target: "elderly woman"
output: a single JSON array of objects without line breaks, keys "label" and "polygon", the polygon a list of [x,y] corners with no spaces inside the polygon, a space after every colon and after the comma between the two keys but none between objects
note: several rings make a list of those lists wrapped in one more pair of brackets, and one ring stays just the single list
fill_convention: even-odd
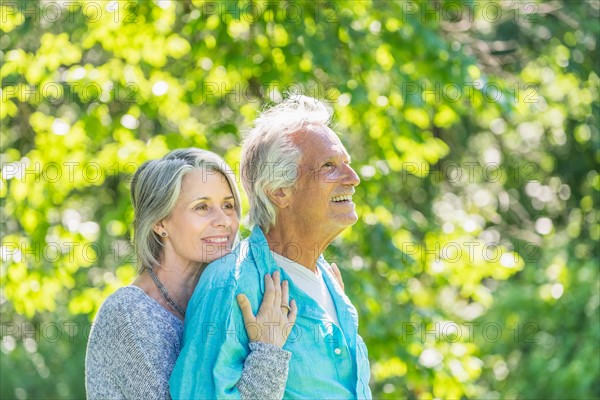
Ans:
[{"label": "elderly woman", "polygon": [[[233,172],[223,159],[211,152],[198,149],[184,149],[171,152],[163,158],[144,163],[135,174],[131,186],[131,196],[135,214],[133,238],[139,261],[139,276],[131,285],[121,288],[106,299],[97,316],[89,340],[86,357],[86,390],[89,399],[163,399],[170,398],[168,380],[181,347],[183,325],[187,304],[206,265],[230,252],[238,232],[240,213],[240,200]],[[288,282],[281,282],[278,274],[264,276],[266,292],[256,317],[252,314],[247,297],[240,295],[239,305],[244,311],[248,335],[256,340],[251,345],[251,352],[245,361],[243,374],[237,384],[242,398],[281,397],[286,383],[290,353],[282,349],[291,326],[295,323],[297,308],[294,301],[288,302]],[[281,304],[289,304],[289,309],[282,308]],[[206,376],[207,381],[214,376]]]}]

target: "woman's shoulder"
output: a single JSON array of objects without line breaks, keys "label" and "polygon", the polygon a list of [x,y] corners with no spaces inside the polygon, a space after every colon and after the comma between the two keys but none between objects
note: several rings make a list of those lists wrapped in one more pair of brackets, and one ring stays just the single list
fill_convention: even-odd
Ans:
[{"label": "woman's shoulder", "polygon": [[136,327],[143,326],[146,330],[155,325],[160,328],[166,325],[173,327],[178,332],[182,327],[182,323],[174,316],[148,296],[142,289],[136,286],[127,286],[119,289],[109,296],[102,305],[98,313],[94,322],[94,326],[101,326],[121,330],[135,330]]},{"label": "woman's shoulder", "polygon": [[148,300],[151,300],[145,292],[140,287],[132,285],[128,285],[120,288],[110,295],[106,299],[105,303],[110,304],[115,306],[136,304],[148,302]]},{"label": "woman's shoulder", "polygon": [[119,314],[125,312],[138,312],[144,309],[150,309],[154,308],[153,300],[149,298],[147,294],[139,287],[131,285],[120,288],[106,298],[99,311],[97,318],[101,317],[106,314]]}]

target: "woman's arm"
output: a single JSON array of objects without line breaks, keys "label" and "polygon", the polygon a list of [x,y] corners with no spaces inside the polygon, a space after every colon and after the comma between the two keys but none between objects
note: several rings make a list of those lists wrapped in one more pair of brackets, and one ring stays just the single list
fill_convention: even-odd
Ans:
[{"label": "woman's arm", "polygon": [[296,320],[297,308],[295,301],[289,301],[289,289],[287,280],[280,284],[280,277],[279,272],[275,272],[272,278],[268,273],[265,277],[265,292],[262,303],[256,316],[253,314],[250,303],[246,296],[241,294],[236,297],[243,315],[246,331],[250,340],[249,346],[252,351],[246,359],[241,377],[236,386],[240,393],[241,398],[246,399],[264,398],[269,399],[283,399],[288,372],[288,364],[292,353],[282,349]]},{"label": "woman's arm", "polygon": [[124,398],[129,399],[169,399],[168,377],[171,371],[166,365],[174,363],[174,354],[171,350],[175,350],[176,344],[168,342],[170,335],[163,331],[167,325],[162,319],[140,310],[138,302],[126,296],[111,299],[102,308],[97,318],[91,333],[86,354],[86,389],[88,399]]},{"label": "woman's arm", "polygon": [[246,359],[244,365],[241,378],[236,385],[242,399],[282,399],[284,394],[288,373],[288,364],[291,357],[291,353],[274,345],[261,342],[250,342],[249,345],[251,352]]}]

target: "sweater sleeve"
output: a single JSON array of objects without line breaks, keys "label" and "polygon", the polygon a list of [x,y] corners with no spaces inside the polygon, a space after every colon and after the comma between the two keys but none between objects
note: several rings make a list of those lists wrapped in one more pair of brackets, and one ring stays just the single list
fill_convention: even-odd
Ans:
[{"label": "sweater sleeve", "polygon": [[[86,368],[87,399],[102,399],[115,396],[127,399],[170,399],[168,380],[170,369],[165,368],[164,340],[152,335],[149,331],[148,321],[143,320],[134,320],[129,313],[120,306],[105,308],[101,324],[97,329],[96,334],[90,340],[88,355],[94,362],[90,362],[90,368]],[[162,363],[156,361],[163,359]],[[113,390],[118,390],[118,395]]]},{"label": "sweater sleeve", "polygon": [[251,342],[249,345],[251,352],[246,359],[244,365],[241,378],[236,385],[240,393],[241,399],[282,399],[284,394],[288,373],[288,364],[291,357],[291,353],[271,344],[260,342]]},{"label": "sweater sleeve", "polygon": [[[120,347],[116,350],[113,374],[117,379],[122,392],[127,399],[170,399],[168,380],[168,372],[158,364],[152,361],[153,356],[152,352],[158,343],[153,343],[154,339],[148,336],[142,337],[143,329],[136,328],[129,315],[125,315],[126,320],[123,324],[118,341]],[[162,353],[156,356],[161,357]]]}]

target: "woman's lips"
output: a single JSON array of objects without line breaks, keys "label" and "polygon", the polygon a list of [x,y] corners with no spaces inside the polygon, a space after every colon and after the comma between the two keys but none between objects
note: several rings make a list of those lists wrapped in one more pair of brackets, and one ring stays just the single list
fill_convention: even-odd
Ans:
[{"label": "woman's lips", "polygon": [[213,237],[208,237],[202,238],[202,241],[206,243],[219,245],[220,244],[226,244],[229,240],[229,236],[211,236]]}]

